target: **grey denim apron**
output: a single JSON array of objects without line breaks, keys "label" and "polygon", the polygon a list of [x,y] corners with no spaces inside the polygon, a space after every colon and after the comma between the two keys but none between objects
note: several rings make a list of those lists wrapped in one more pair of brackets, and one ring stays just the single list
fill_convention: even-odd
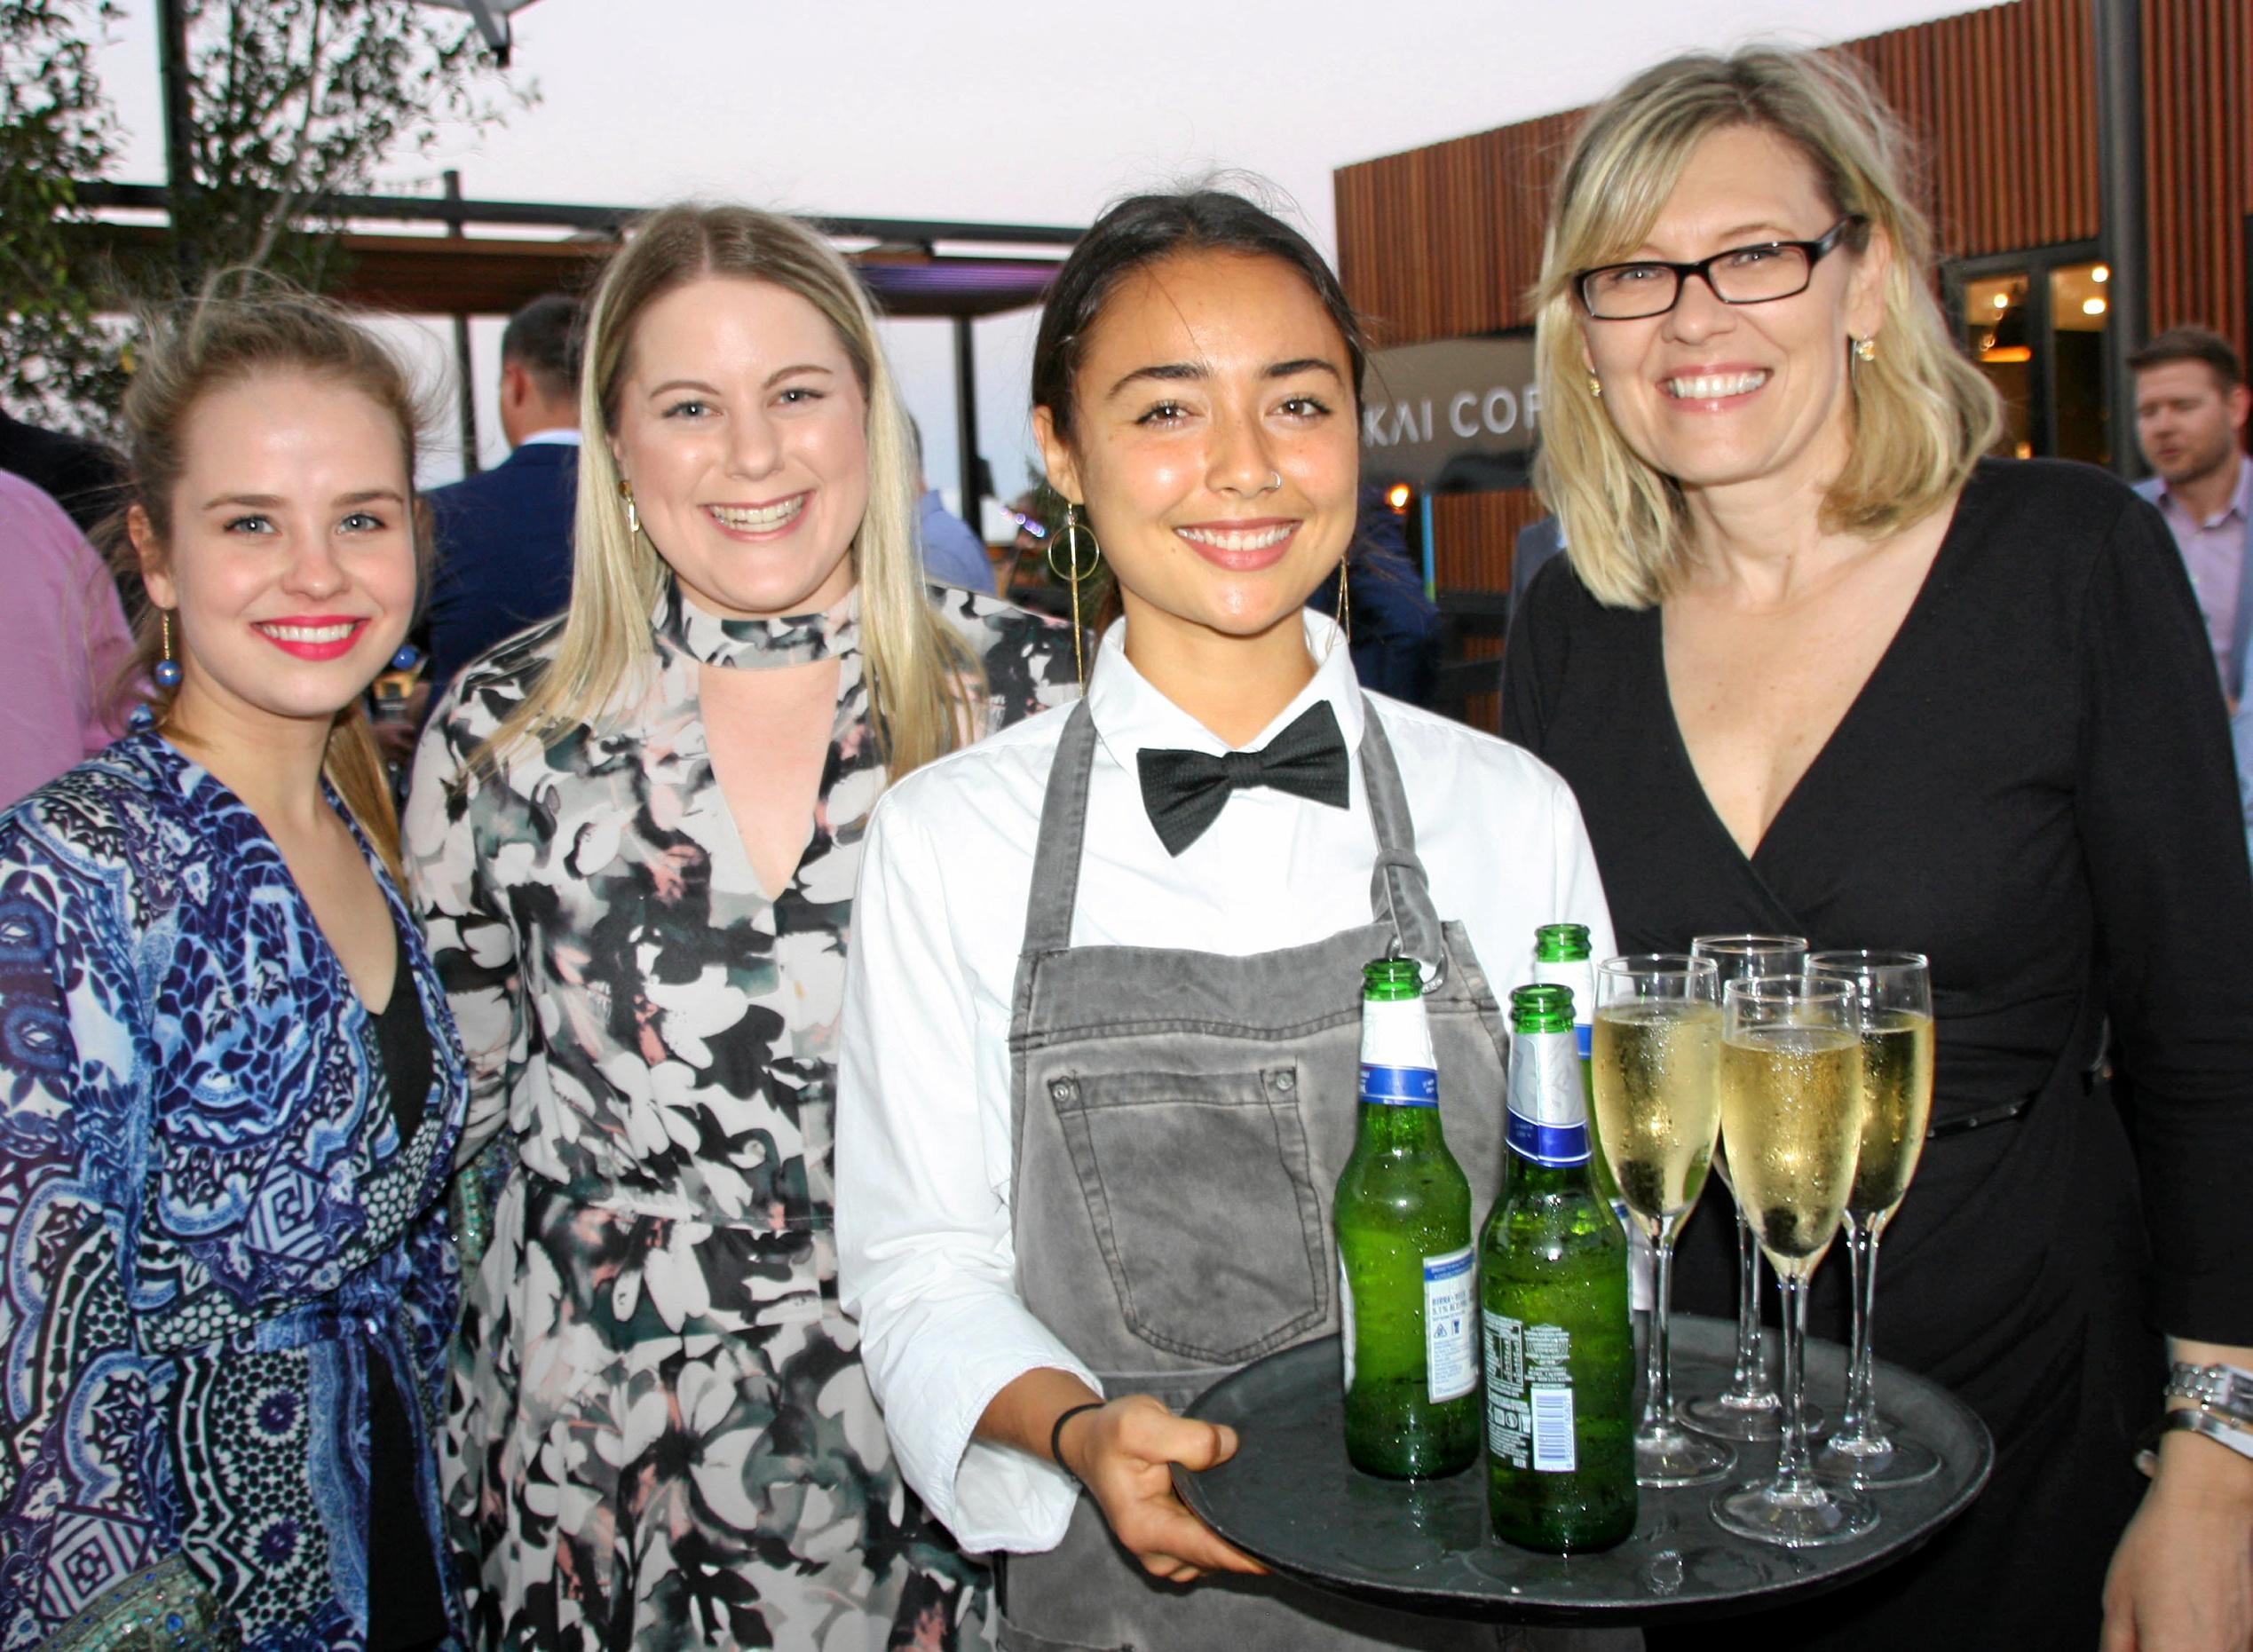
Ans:
[{"label": "grey denim apron", "polygon": [[[1483,1211],[1499,1185],[1507,1035],[1464,929],[1435,918],[1396,767],[1373,707],[1366,709],[1359,759],[1379,850],[1372,882],[1372,922],[1310,945],[1242,957],[1146,947],[1070,946],[1096,733],[1085,700],[1068,717],[1045,799],[1013,1014],[1013,1232],[1023,1300],[1116,1395],[1149,1392],[1175,1410],[1245,1363],[1339,1329],[1332,1193],[1356,1133],[1362,966],[1395,952],[1443,966],[1427,998],[1447,1134]],[[1331,1648],[1488,1647],[1521,1644],[1520,1633],[1367,1608],[1272,1577],[1209,1576],[1187,1588],[1156,1582],[1117,1544],[1094,1500],[1083,1495],[1056,1550],[1007,1559],[999,1640],[1005,1652],[1328,1652]]]}]

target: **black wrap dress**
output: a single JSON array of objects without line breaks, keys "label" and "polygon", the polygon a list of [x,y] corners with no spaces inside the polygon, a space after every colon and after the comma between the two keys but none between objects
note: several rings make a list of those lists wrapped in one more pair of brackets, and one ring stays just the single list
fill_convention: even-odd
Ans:
[{"label": "black wrap dress", "polygon": [[[2162,1332],[2230,1343],[2253,1343],[2253,1206],[2241,1191],[2253,1149],[2253,896],[2224,707],[2181,559],[2159,515],[2105,473],[2060,462],[1984,461],[1967,485],[1925,582],[1870,677],[1748,858],[1710,805],[1680,735],[1665,680],[1660,612],[1601,608],[1561,560],[1537,579],[1509,641],[1504,730],[1566,776],[1583,808],[1624,951],[1684,950],[1696,933],[1783,930],[1824,947],[1911,948],[1931,956],[1938,1028],[1936,1131],[1882,1251],[1877,1351],[1944,1382],[1984,1416],[2000,1448],[1995,1480],[1972,1514],[1908,1563],[1758,1626],[1793,1646],[1889,1646],[1902,1631],[1947,1630],[1954,1645],[2094,1646],[2106,1564],[2139,1493],[2131,1443],[2161,1407]],[[1736,1272],[1727,1196],[1714,1188],[1681,1237],[1674,1300],[1680,1311],[1732,1315]],[[1843,1340],[1849,1326],[1848,1268],[1836,1249],[1815,1277],[1810,1332]],[[2108,1021],[2114,1085],[2097,1080]]]}]

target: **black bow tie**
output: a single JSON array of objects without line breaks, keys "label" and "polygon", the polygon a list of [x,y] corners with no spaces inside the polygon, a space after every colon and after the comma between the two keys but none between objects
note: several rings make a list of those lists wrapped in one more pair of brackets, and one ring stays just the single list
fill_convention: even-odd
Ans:
[{"label": "black bow tie", "polygon": [[1234,789],[1269,786],[1337,808],[1347,808],[1349,799],[1348,754],[1334,711],[1327,700],[1316,702],[1261,749],[1214,755],[1187,749],[1142,749],[1136,755],[1144,808],[1168,855],[1178,857],[1212,825]]}]

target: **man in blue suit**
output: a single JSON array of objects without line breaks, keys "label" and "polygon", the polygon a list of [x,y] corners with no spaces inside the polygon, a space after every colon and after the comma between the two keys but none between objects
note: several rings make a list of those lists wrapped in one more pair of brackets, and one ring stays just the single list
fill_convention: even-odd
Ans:
[{"label": "man in blue suit", "polygon": [[496,468],[429,493],[438,557],[427,615],[431,707],[435,707],[457,672],[495,644],[560,612],[569,601],[579,443],[578,392],[583,308],[578,300],[553,294],[534,299],[510,320],[502,339],[499,417],[513,452]]}]

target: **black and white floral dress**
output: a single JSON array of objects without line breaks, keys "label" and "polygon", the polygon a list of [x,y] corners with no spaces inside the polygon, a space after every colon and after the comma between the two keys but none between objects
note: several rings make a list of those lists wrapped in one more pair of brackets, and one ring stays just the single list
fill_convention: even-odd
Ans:
[{"label": "black and white floral dress", "polygon": [[[473,1556],[472,1621],[479,1643],[590,1648],[981,1647],[986,1582],[900,1482],[858,1357],[858,1329],[836,1309],[831,1172],[834,1043],[862,833],[887,779],[871,729],[855,595],[828,614],[775,621],[721,621],[673,592],[653,617],[658,667],[630,707],[542,749],[517,751],[496,776],[470,776],[462,762],[521,700],[553,653],[560,622],[516,637],[464,671],[421,745],[405,832],[417,902],[470,1060],[469,1150],[502,1133],[521,1166],[504,1182],[486,1253],[469,1284],[449,1403],[447,1498]],[[715,777],[696,692],[700,665],[756,669],[833,658],[839,662],[836,711],[809,847],[779,900],[763,891]],[[1070,632],[985,596],[934,587],[933,603],[984,663],[989,732],[1075,694]]]}]

